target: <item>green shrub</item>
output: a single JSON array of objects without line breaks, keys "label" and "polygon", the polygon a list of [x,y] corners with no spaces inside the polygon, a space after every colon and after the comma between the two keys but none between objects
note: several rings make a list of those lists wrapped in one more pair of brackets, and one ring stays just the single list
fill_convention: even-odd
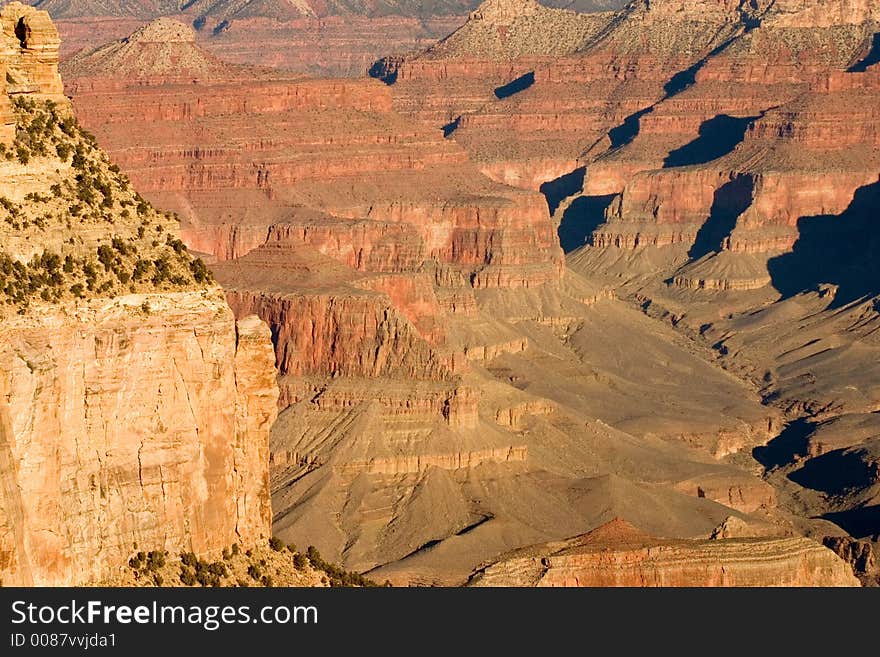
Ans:
[{"label": "green shrub", "polygon": [[199,257],[190,261],[190,269],[196,283],[202,284],[212,280],[212,276],[207,266]]},{"label": "green shrub", "polygon": [[166,562],[165,553],[161,551],[152,551],[147,554],[147,566],[149,570],[154,571],[164,567]]},{"label": "green shrub", "polygon": [[68,144],[62,142],[55,145],[57,155],[62,161],[66,162],[70,156],[73,150],[73,148]]},{"label": "green shrub", "polygon": [[226,577],[228,574],[228,570],[226,565],[222,561],[217,561],[212,563],[207,566],[207,570],[210,574],[215,575],[219,577]]},{"label": "green shrub", "polygon": [[189,568],[182,567],[180,573],[180,580],[184,585],[189,586],[196,586],[197,580],[193,572]]}]

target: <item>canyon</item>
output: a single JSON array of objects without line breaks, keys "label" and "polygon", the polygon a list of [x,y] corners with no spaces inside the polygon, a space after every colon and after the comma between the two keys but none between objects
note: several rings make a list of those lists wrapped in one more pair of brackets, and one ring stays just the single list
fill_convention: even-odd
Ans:
[{"label": "canyon", "polygon": [[[844,166],[810,197],[793,191],[814,159],[781,144],[804,130],[772,127],[800,93],[866,93],[846,70],[870,36],[867,20],[827,30],[843,33],[853,49],[810,64],[808,83],[792,67],[776,89],[737,79],[761,31],[767,6],[707,3],[703,13],[676,2],[632,3],[621,12],[579,14],[519,0],[488,0],[458,31],[420,54],[386,57],[372,66],[373,79],[318,79],[247,65],[222,63],[184,23],[155,22],[126,38],[64,61],[65,84],[81,119],[149,201],[180,216],[182,239],[210,265],[237,317],[258,316],[271,327],[280,411],[270,435],[273,532],[287,542],[311,543],[345,567],[399,585],[455,585],[509,569],[506,554],[523,548],[547,555],[618,518],[650,538],[625,537],[624,554],[662,545],[660,561],[643,560],[635,573],[614,575],[591,581],[589,559],[572,561],[554,583],[855,585],[851,526],[833,514],[871,506],[872,479],[832,509],[822,495],[789,479],[800,460],[769,465],[797,426],[819,424],[804,393],[770,390],[800,372],[765,376],[757,343],[778,334],[774,302],[760,269],[760,248],[792,249],[783,218],[759,222],[730,253],[708,253],[733,272],[757,270],[755,277],[691,284],[685,264],[718,195],[731,206],[753,195],[774,212],[847,211],[846,186],[870,182]],[[813,33],[815,16],[776,9],[786,34]],[[870,418],[864,419],[865,446],[840,445],[870,471]],[[845,144],[831,139],[842,163],[868,139],[860,132]],[[769,149],[766,175],[750,153],[776,139],[781,146]],[[723,75],[723,84],[704,90],[702,76]],[[827,395],[837,395],[839,378],[829,373]],[[718,166],[729,155],[744,164]],[[858,330],[870,335],[870,313]],[[703,564],[681,570],[679,560]]]},{"label": "canyon", "polygon": [[[0,137],[7,146],[6,244],[15,260],[49,268],[29,295],[10,287],[0,360],[4,393],[0,570],[5,583],[82,583],[108,576],[133,544],[208,554],[268,537],[311,546],[349,570],[398,585],[560,586],[875,586],[880,486],[876,344],[880,288],[873,252],[880,171],[877,160],[879,11],[868,2],[639,0],[586,14],[521,0],[488,0],[459,20],[438,11],[437,26],[462,25],[432,45],[398,44],[393,29],[382,53],[345,45],[370,76],[315,79],[297,70],[352,75],[333,63],[305,69],[278,59],[216,46],[229,34],[263,35],[301,21],[332,22],[333,16],[264,16],[250,3],[230,18],[221,3],[197,3],[199,15],[160,9],[108,16],[94,3],[57,3],[68,21],[113,21],[118,31],[64,59],[57,77],[59,38],[46,15],[13,2],[4,8],[6,87],[0,97]],[[74,161],[68,165],[64,114],[70,103],[84,130],[70,128]],[[35,229],[66,265],[62,270],[28,238]],[[62,424],[76,439],[62,449],[50,439]],[[398,15],[357,17],[365,21],[413,20],[403,8]],[[48,134],[56,159],[31,134]],[[97,544],[101,556],[83,564],[83,554]],[[123,507],[129,521],[107,523]]]},{"label": "canyon", "polygon": [[873,222],[877,197],[878,9],[871,3],[722,3],[632,2],[622,11],[585,16],[514,1],[485,3],[455,34],[420,53],[382,59],[371,72],[391,86],[397,111],[448,131],[489,178],[546,194],[570,269],[715,352],[715,363],[758,388],[764,406],[780,410],[785,431],[753,454],[765,469],[764,479],[781,491],[780,504],[800,515],[833,519],[860,540],[877,542],[877,484],[872,427],[877,405],[874,362],[878,277],[870,254],[877,232]]}]

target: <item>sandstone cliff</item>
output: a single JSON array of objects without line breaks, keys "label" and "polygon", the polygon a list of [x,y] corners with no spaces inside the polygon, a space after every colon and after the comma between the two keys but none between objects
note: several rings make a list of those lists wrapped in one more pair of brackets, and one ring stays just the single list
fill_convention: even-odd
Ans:
[{"label": "sandstone cliff", "polygon": [[269,429],[277,414],[277,387],[272,372],[273,357],[268,327],[254,317],[236,320],[203,263],[188,254],[172,217],[158,212],[132,190],[127,180],[79,126],[62,94],[57,69],[58,36],[46,14],[12,2],[0,11],[4,47],[0,60],[7,73],[4,99],[12,128],[3,141],[0,276],[2,293],[0,345],[0,578],[5,585],[72,585],[94,583],[113,576],[124,565],[134,548],[212,553],[234,542],[249,544],[269,536],[271,519],[267,470]]},{"label": "sandstone cliff", "polygon": [[60,42],[58,34],[47,13],[35,11],[20,3],[14,2],[5,6],[0,21],[0,93],[0,144],[10,144],[15,136],[15,121],[11,111],[9,94],[16,93],[36,94],[58,101],[63,100],[63,89],[58,70],[58,47]]},{"label": "sandstone cliff", "polygon": [[[214,291],[123,297],[115,301],[98,300],[73,311],[58,310],[5,321],[2,334],[3,504],[4,516],[0,525],[3,584],[40,585],[73,585],[99,581],[127,561],[133,546],[212,553],[234,542],[248,543],[268,535],[271,519],[267,482],[268,430],[275,416],[277,393],[272,377],[268,330],[261,322],[239,322],[238,329],[221,296]],[[152,308],[145,317],[140,305]]]}]

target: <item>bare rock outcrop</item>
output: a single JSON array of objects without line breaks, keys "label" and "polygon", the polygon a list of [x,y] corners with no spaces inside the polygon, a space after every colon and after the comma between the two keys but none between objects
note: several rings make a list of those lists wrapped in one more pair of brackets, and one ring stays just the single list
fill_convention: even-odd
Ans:
[{"label": "bare rock outcrop", "polygon": [[160,18],[137,30],[125,38],[75,56],[65,62],[65,78],[71,79],[86,75],[93,71],[114,70],[117,74],[142,83],[172,78],[189,79],[224,75],[230,67],[200,48],[195,47],[196,36],[192,27],[170,18]]},{"label": "bare rock outcrop", "polygon": [[54,25],[45,11],[39,11],[19,2],[10,2],[0,9],[0,144],[10,145],[15,136],[15,123],[9,96],[15,94],[37,95],[58,102],[66,102],[58,69],[60,39]]},{"label": "bare rock outcrop", "polygon": [[272,366],[268,330],[262,323],[240,322],[237,347],[235,323],[216,292],[145,296],[152,309],[148,318],[140,314],[141,299],[94,304],[70,316],[62,312],[4,322],[2,345],[3,482],[2,569],[4,584],[71,585],[97,581],[128,560],[133,544],[161,549],[213,553],[234,542],[250,543],[268,535],[271,521],[267,481],[268,431],[276,414],[277,386],[262,366]]},{"label": "bare rock outcrop", "polygon": [[624,521],[615,520],[585,535],[566,541],[533,547],[507,556],[493,564],[483,566],[471,577],[470,584],[478,586],[529,586],[552,587],[603,586],[727,586],[731,587],[780,586],[859,586],[858,582],[845,562],[820,544],[805,538],[741,539],[673,541],[653,538],[639,531]]},{"label": "bare rock outcrop", "polygon": [[192,257],[179,237],[178,223],[143,200],[78,123],[62,95],[57,70],[58,35],[45,13],[12,2],[2,8],[3,44],[15,43],[0,53],[7,74],[4,101],[13,123],[0,165],[0,282],[0,579],[7,585],[83,585],[112,579],[134,549],[215,553],[232,543],[253,544],[271,534],[268,472],[270,428],[277,415],[278,388],[272,369],[274,358],[268,326],[252,316],[236,319],[203,262]]}]

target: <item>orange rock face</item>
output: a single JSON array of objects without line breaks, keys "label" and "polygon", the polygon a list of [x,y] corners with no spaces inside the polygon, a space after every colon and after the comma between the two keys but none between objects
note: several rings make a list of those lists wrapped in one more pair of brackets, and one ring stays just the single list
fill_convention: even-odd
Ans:
[{"label": "orange rock face", "polygon": [[15,94],[26,94],[46,97],[59,102],[66,102],[60,77],[58,73],[58,55],[60,40],[56,29],[46,12],[37,10],[16,1],[4,6],[0,12],[0,80],[0,144],[10,144],[15,136],[15,124],[9,96]]},{"label": "orange rock face", "polygon": [[268,431],[277,413],[277,388],[271,374],[272,355],[267,328],[261,322],[242,321],[237,330],[231,314],[216,294],[147,299],[156,311],[147,321],[133,307],[119,304],[91,308],[74,319],[62,314],[4,323],[2,339],[2,441],[2,514],[0,518],[0,569],[4,583],[24,585],[70,585],[97,582],[125,563],[135,543],[143,547],[213,553],[235,541],[250,542],[268,535],[271,520],[266,469],[268,458]]},{"label": "orange rock face", "polygon": [[7,81],[7,93],[35,93],[48,96],[63,97],[63,86],[57,69],[60,40],[56,28],[45,11],[39,11],[18,2],[13,2],[4,6],[0,18],[6,51],[12,50],[12,56],[7,62],[7,74],[13,81]]},{"label": "orange rock face", "polygon": [[655,586],[674,587],[860,586],[848,564],[822,545],[804,538],[727,539],[692,541],[672,541],[650,538],[621,521],[613,521],[586,535],[563,542],[529,548],[478,570],[470,583],[477,586],[602,587],[614,586],[647,587]]}]

